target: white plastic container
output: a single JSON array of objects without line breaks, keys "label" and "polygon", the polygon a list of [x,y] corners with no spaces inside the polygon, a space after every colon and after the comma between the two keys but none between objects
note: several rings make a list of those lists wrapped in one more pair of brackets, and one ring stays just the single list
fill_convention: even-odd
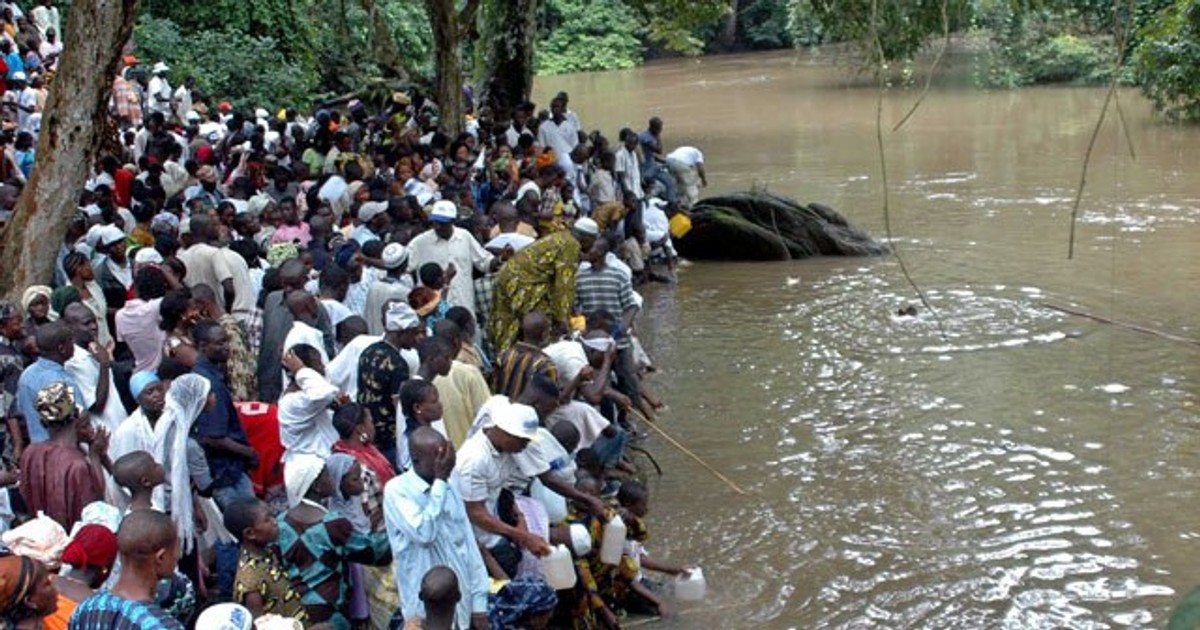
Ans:
[{"label": "white plastic container", "polygon": [[603,533],[600,551],[600,559],[603,564],[618,565],[622,557],[627,533],[627,527],[618,513],[605,526]]},{"label": "white plastic container", "polygon": [[573,588],[577,579],[572,559],[571,552],[562,544],[553,546],[551,553],[540,559],[541,572],[548,585],[555,590],[561,590]]},{"label": "white plastic container", "polygon": [[540,502],[546,511],[550,523],[558,523],[566,519],[567,515],[567,504],[565,498],[553,491],[545,487],[540,480],[534,479],[530,487],[530,496]]},{"label": "white plastic container", "polygon": [[576,556],[581,558],[589,554],[592,548],[592,540],[588,530],[584,525],[577,523],[569,525],[569,531],[572,542],[572,548]]},{"label": "white plastic container", "polygon": [[676,577],[674,584],[675,597],[682,601],[700,601],[704,599],[706,592],[706,582],[701,568],[697,567],[691,569],[687,577],[680,575]]}]

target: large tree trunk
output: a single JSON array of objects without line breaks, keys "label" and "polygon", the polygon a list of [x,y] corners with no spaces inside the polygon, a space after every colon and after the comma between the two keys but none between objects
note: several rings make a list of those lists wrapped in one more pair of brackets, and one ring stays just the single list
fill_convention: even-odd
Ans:
[{"label": "large tree trunk", "polygon": [[721,49],[727,52],[733,50],[737,43],[737,35],[739,12],[739,0],[730,0],[730,6],[731,10],[723,24],[718,42]]},{"label": "large tree trunk", "polygon": [[508,111],[514,106],[530,98],[533,82],[533,57],[537,26],[538,0],[504,0],[491,10],[487,20],[485,40],[488,44],[485,67],[482,81],[483,101],[499,110]]},{"label": "large tree trunk", "polygon": [[433,34],[436,76],[435,83],[435,100],[439,108],[438,126],[440,131],[453,138],[462,133],[464,126],[463,86],[461,60],[459,48],[461,30],[458,13],[453,0],[424,0]]},{"label": "large tree trunk", "polygon": [[103,130],[111,128],[107,103],[123,47],[131,36],[140,0],[74,0],[63,39],[64,52],[51,88],[43,118],[35,168],[14,210],[13,216],[0,235],[0,295],[15,296],[28,285],[49,283],[60,244],[99,149],[105,141]]}]

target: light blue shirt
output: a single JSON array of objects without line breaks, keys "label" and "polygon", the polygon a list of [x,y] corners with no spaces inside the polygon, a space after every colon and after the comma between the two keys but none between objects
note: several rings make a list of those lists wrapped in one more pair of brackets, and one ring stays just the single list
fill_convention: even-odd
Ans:
[{"label": "light blue shirt", "polygon": [[475,540],[475,536],[462,499],[456,490],[443,480],[435,479],[432,486],[411,470],[392,479],[385,487],[383,505],[387,532],[393,552],[395,571],[404,618],[424,617],[424,608],[419,596],[422,579],[432,567],[443,565],[453,570],[457,577],[462,595],[456,611],[457,627],[469,628],[471,613],[486,613],[490,580]]},{"label": "light blue shirt", "polygon": [[68,383],[72,387],[77,405],[82,404],[84,398],[77,384],[62,364],[57,363],[43,357],[37,360],[22,373],[18,382],[17,394],[19,407],[27,425],[31,443],[40,443],[49,439],[49,434],[36,412],[36,395],[44,388],[56,382]]}]

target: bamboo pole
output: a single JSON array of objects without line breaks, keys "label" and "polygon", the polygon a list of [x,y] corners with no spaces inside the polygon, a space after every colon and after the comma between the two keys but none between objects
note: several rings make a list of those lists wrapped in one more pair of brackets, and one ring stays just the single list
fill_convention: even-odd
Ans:
[{"label": "bamboo pole", "polygon": [[637,417],[643,425],[652,429],[676,448],[692,459],[717,478],[722,481],[727,485],[735,492],[740,495],[745,495],[748,493],[735,483],[682,444],[659,427],[640,412],[635,409],[630,409],[629,412]]},{"label": "bamboo pole", "polygon": [[1045,308],[1107,324],[1133,331],[1155,336],[1176,342],[1200,347],[1200,339],[1194,339],[1130,323],[1112,319],[1086,312],[1052,304],[1042,304]]}]

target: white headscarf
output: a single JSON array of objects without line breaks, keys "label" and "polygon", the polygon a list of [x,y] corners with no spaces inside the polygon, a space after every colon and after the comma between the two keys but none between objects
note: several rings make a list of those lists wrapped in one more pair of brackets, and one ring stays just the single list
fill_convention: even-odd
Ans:
[{"label": "white headscarf", "polygon": [[370,533],[371,529],[370,521],[363,508],[363,499],[362,495],[344,496],[341,490],[342,480],[358,462],[354,457],[344,453],[334,453],[325,461],[330,473],[334,491],[329,500],[329,509],[348,519],[359,533]]},{"label": "white headscarf", "polygon": [[[184,553],[189,553],[194,543],[195,525],[187,452],[187,446],[191,428],[206,404],[211,387],[207,379],[195,374],[186,374],[172,381],[166,395],[163,414],[155,426],[152,454],[157,462],[167,468],[166,482],[171,488],[171,503],[169,511],[177,525]],[[161,484],[154,492],[154,502],[156,506],[164,506],[166,490]]]},{"label": "white headscarf", "polygon": [[325,468],[325,459],[315,455],[309,454],[298,454],[288,462],[284,469],[285,483],[289,508],[297,507]]}]

